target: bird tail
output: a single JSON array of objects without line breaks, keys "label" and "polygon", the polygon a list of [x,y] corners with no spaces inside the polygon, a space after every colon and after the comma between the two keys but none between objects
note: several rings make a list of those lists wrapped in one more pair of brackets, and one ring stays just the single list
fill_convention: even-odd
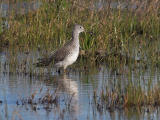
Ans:
[{"label": "bird tail", "polygon": [[48,58],[42,58],[37,60],[39,61],[33,64],[37,66],[35,67],[41,67],[48,66],[51,62],[52,61]]},{"label": "bird tail", "polygon": [[38,61],[32,65],[36,65],[36,67],[44,67],[49,65],[53,60],[55,51],[51,52],[52,53],[48,56],[50,57],[46,57],[38,59]]},{"label": "bird tail", "polygon": [[50,57],[46,57],[38,59],[39,60],[35,63],[33,64],[37,67],[43,67],[47,66],[52,62],[53,58],[51,55]]}]

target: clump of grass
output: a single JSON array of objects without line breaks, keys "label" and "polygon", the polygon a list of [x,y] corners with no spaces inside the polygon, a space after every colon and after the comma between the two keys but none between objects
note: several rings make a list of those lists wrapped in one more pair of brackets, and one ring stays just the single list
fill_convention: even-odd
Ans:
[{"label": "clump of grass", "polygon": [[23,106],[30,105],[32,110],[37,111],[35,110],[40,110],[40,109],[42,105],[42,108],[48,111],[48,110],[50,111],[54,108],[59,107],[62,105],[60,104],[65,104],[65,109],[70,110],[72,106],[71,104],[72,102],[72,98],[74,95],[73,93],[72,95],[67,97],[63,96],[62,96],[59,94],[57,92],[59,88],[59,86],[55,91],[51,92],[50,90],[47,90],[45,93],[42,87],[39,91],[39,92],[36,91],[34,92],[29,96],[25,98],[20,98],[20,99],[16,101],[16,103],[19,107],[19,105]]},{"label": "clump of grass", "polygon": [[[32,93],[29,97],[25,98],[21,98],[21,99],[16,101],[17,106],[18,105],[23,105],[21,106],[27,105],[31,105],[33,110],[35,110],[35,111],[39,109],[40,109],[39,106],[40,105],[44,106],[43,108],[47,110],[53,109],[52,108],[54,104],[56,106],[60,104],[59,95],[57,94],[55,93],[57,92],[51,93],[48,89],[46,93],[45,93],[41,96],[38,95],[37,92]],[[42,90],[43,92],[42,87],[39,92],[39,94],[42,94]]]},{"label": "clump of grass", "polygon": [[128,108],[126,109],[133,108],[139,108],[146,107],[146,108],[151,106],[154,107],[160,106],[160,95],[159,91],[160,89],[159,87],[155,87],[150,90],[146,91],[147,90],[142,90],[142,89],[139,85],[139,87],[132,85],[130,85],[125,87],[124,91],[120,90],[121,89],[116,89],[111,91],[107,89],[101,91],[100,95],[99,95],[95,92],[94,91],[93,100],[95,102],[93,102],[96,106],[97,110],[101,111],[104,110],[110,110],[112,111],[116,109],[123,109]]}]

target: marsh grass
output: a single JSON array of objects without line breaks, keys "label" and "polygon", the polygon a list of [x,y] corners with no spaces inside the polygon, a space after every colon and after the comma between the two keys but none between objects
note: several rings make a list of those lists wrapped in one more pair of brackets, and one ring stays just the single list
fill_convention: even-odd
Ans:
[{"label": "marsh grass", "polygon": [[112,111],[119,109],[117,110],[131,109],[136,108],[134,109],[147,108],[152,107],[152,108],[160,106],[160,96],[159,92],[160,88],[157,86],[147,91],[143,90],[144,89],[140,86],[130,85],[126,86],[125,85],[125,90],[123,91],[118,88],[118,87],[111,91],[110,90],[106,88],[106,90],[102,90],[100,94],[96,94],[98,93],[95,91],[93,97],[93,104],[97,107],[95,108],[99,111],[107,110]]},{"label": "marsh grass", "polygon": [[[98,65],[104,62],[112,69],[123,69],[124,66],[127,65],[132,69],[136,66],[141,67],[145,69],[149,66],[156,67],[160,65],[160,56],[159,58],[160,51],[159,42],[160,32],[159,3],[160,2],[151,0],[148,2],[136,2],[138,8],[133,10],[131,9],[114,9],[109,7],[103,7],[103,9],[99,9],[95,7],[95,0],[82,2],[78,1],[67,1],[63,0],[49,1],[42,1],[42,6],[36,11],[32,11],[27,14],[21,15],[17,15],[13,12],[8,18],[1,18],[0,21],[7,20],[11,27],[0,33],[0,46],[4,47],[8,47],[8,51],[10,51],[9,62],[11,71],[15,71],[15,69],[20,67],[24,69],[18,69],[22,72],[27,68],[29,68],[31,72],[34,72],[32,62],[34,63],[36,59],[31,61],[23,60],[25,61],[20,64],[17,56],[19,52],[23,52],[29,54],[32,52],[37,51],[41,52],[39,56],[44,56],[54,50],[61,46],[66,42],[71,39],[72,28],[75,23],[82,24],[85,28],[85,33],[80,34],[80,39],[81,49],[79,58],[77,63],[80,63],[72,66],[74,67],[84,66],[84,69],[94,66]],[[83,64],[86,63],[86,66]]]},{"label": "marsh grass", "polygon": [[107,110],[113,112],[111,111],[131,109],[141,110],[139,111],[146,109],[149,113],[151,107],[152,108],[159,108],[160,104],[160,97],[159,90],[160,92],[159,81],[159,74],[156,78],[155,75],[157,70],[155,69],[150,69],[150,67],[146,77],[146,70],[137,68],[139,69],[133,71],[127,72],[124,75],[124,72],[121,73],[123,73],[122,77],[120,74],[120,78],[118,77],[119,75],[114,75],[113,79],[111,79],[111,83],[105,84],[99,89],[101,90],[96,90],[93,92],[92,103],[94,107],[95,108],[100,112],[106,111]]},{"label": "marsh grass", "polygon": [[[80,38],[81,49],[85,51],[85,55],[89,57],[95,58],[95,53],[100,50],[104,51],[108,56],[103,58],[108,60],[108,62],[112,65],[126,64],[126,61],[131,61],[136,49],[141,55],[141,60],[145,61],[145,57],[154,65],[159,65],[159,40],[160,30],[159,5],[158,7],[159,2],[151,0],[148,3],[144,2],[137,2],[139,7],[135,10],[119,9],[114,9],[107,7],[102,10],[96,9],[90,9],[96,5],[94,5],[95,1],[87,2],[87,1],[83,4],[79,1],[72,1],[59,0],[55,1],[42,1],[42,7],[36,11],[23,15],[12,15],[7,19],[11,27],[7,30],[1,33],[1,46],[7,45],[12,50],[18,50],[27,51],[28,49],[32,49],[37,50],[37,49],[50,51],[55,49],[63,45],[67,41],[71,39],[71,31],[74,24],[77,23],[81,24],[85,27],[86,33],[83,33]],[[124,56],[127,56],[127,60],[126,59]],[[144,5],[143,7],[140,5]]]},{"label": "marsh grass", "polygon": [[4,47],[8,47],[8,49],[11,53],[10,58],[12,68],[16,68],[19,62],[16,57],[18,52],[28,53],[35,51],[40,51],[40,56],[44,56],[54,50],[61,46],[66,42],[71,39],[72,28],[75,23],[82,24],[85,29],[85,33],[80,34],[80,41],[81,47],[80,56],[77,63],[81,61],[80,65],[89,58],[89,62],[93,64],[100,64],[104,61],[111,68],[123,68],[124,65],[135,66],[140,66],[144,68],[150,65],[151,66],[156,67],[160,65],[160,56],[159,58],[160,51],[159,42],[160,32],[159,3],[160,2],[151,0],[147,2],[140,2],[138,1],[134,3],[127,1],[131,4],[135,4],[138,6],[137,9],[114,9],[108,6],[101,9],[95,7],[96,0],[82,2],[69,0],[71,1],[60,0],[52,1],[42,1],[42,6],[36,11],[32,11],[27,14],[21,15],[15,15],[14,11],[8,18],[1,18],[0,21],[7,20],[10,26],[10,28],[0,33],[0,46]]}]

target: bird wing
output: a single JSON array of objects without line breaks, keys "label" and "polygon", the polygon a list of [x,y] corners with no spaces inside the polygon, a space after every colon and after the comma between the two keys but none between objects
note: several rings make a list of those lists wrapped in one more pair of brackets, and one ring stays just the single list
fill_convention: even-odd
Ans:
[{"label": "bird wing", "polygon": [[51,52],[52,53],[48,56],[50,57],[46,57],[39,59],[38,58],[38,62],[34,64],[38,67],[44,66],[48,66],[54,59],[54,63],[57,63],[59,61],[63,61],[65,59],[66,55],[68,55],[70,52],[71,47],[69,47],[69,43],[71,46],[72,42],[73,41],[70,41],[63,46],[63,47],[58,49],[58,50]]},{"label": "bird wing", "polygon": [[68,55],[70,52],[70,46],[69,48],[67,44],[66,44],[61,48],[52,53],[51,54],[50,59],[54,59],[54,62],[57,63],[59,61],[63,61],[65,59],[66,55]]}]

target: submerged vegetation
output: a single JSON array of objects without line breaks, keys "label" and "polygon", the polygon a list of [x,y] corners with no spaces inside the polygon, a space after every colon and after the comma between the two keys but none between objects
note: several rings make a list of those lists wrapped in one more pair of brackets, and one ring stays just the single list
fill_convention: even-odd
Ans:
[{"label": "submerged vegetation", "polygon": [[152,107],[156,107],[160,106],[160,92],[159,94],[160,89],[159,87],[155,87],[152,89],[148,91],[143,90],[141,86],[130,85],[125,87],[125,90],[119,90],[119,88],[116,89],[111,91],[106,88],[106,90],[102,90],[99,96],[96,92],[95,90],[93,98],[93,103],[96,107],[98,111],[108,110],[113,111],[116,109],[120,109],[133,108],[143,108],[143,107],[147,108]]}]

